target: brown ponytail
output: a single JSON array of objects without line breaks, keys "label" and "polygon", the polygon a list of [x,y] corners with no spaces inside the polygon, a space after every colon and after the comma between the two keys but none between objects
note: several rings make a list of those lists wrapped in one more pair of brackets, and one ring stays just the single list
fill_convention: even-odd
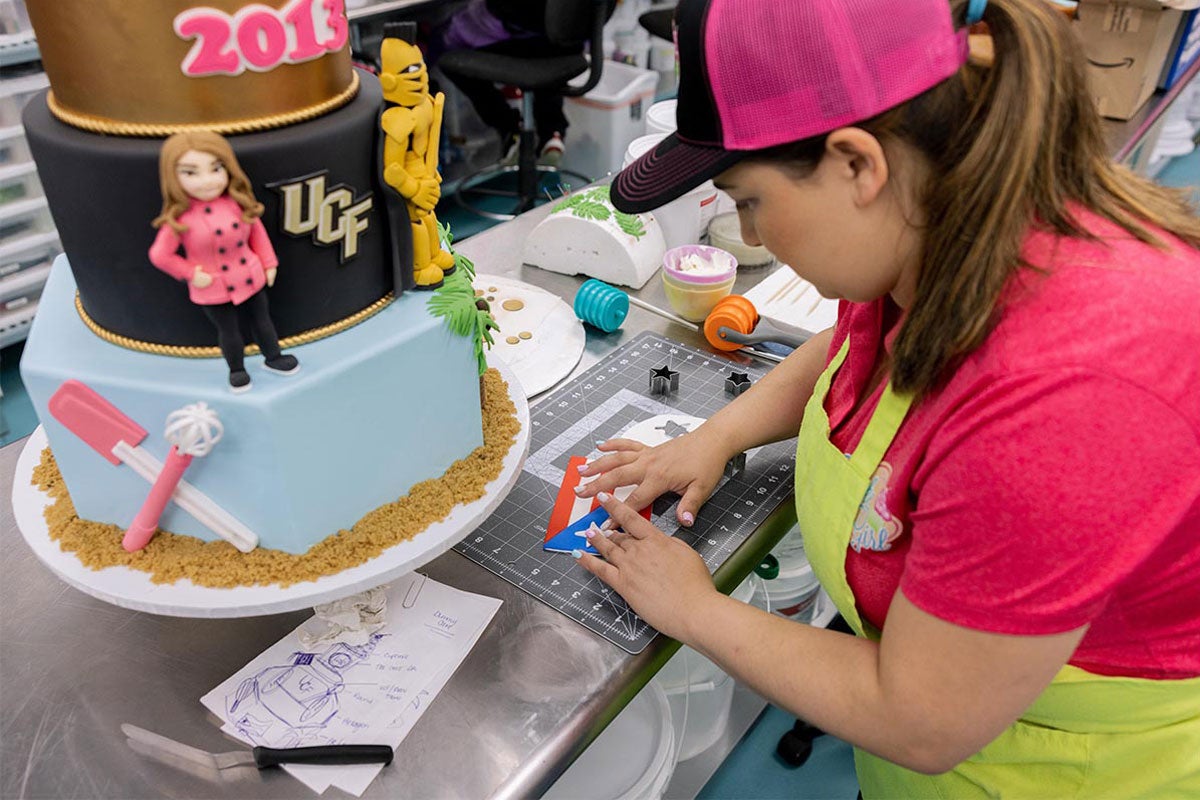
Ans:
[{"label": "brown ponytail", "polygon": [[[898,139],[919,150],[930,164],[928,181],[916,194],[926,214],[921,272],[914,301],[894,345],[891,378],[896,390],[921,395],[935,387],[954,363],[981,345],[995,324],[998,301],[1008,280],[1022,265],[1021,245],[1033,224],[1070,236],[1088,237],[1068,208],[1076,203],[1117,224],[1140,240],[1163,247],[1150,228],[1156,226],[1200,248],[1200,221],[1182,193],[1159,186],[1112,162],[1088,85],[1083,51],[1066,18],[1044,0],[990,0],[983,19],[994,41],[994,63],[989,66],[965,65],[956,75],[909,102],[859,125],[882,140]],[[757,157],[814,166],[824,148],[812,140],[761,152]],[[965,0],[953,0],[955,19],[964,26]]]}]

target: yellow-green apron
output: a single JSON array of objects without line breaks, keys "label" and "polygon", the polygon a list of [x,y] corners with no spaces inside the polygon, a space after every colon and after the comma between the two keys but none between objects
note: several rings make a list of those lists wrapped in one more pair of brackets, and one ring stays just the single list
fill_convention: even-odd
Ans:
[{"label": "yellow-green apron", "polygon": [[[1200,798],[1200,679],[1154,680],[1096,675],[1067,664],[1021,718],[977,754],[946,773],[931,777],[911,771],[855,748],[856,769],[864,798],[1093,798]],[[879,632],[861,619],[844,571],[854,521],[873,475],[905,417],[912,399],[896,395],[888,384],[857,448],[848,458],[830,442],[830,424],[823,403],[833,377],[848,353],[847,341],[818,381],[806,409],[798,441],[795,491],[798,517],[806,552],[818,579],[850,626],[861,636],[878,639]]]}]

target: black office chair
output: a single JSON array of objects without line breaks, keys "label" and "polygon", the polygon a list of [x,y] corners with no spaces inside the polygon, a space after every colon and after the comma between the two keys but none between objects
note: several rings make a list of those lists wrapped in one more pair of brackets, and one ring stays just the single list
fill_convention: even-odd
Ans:
[{"label": "black office chair", "polygon": [[[529,46],[530,55],[516,55],[525,40],[514,40],[504,48],[491,47],[448,52],[440,58],[438,66],[451,80],[459,77],[515,86],[523,92],[518,164],[489,167],[461,180],[456,196],[461,205],[475,213],[491,219],[510,219],[548,198],[538,196],[543,174],[567,175],[585,184],[592,180],[589,176],[556,167],[537,164],[536,135],[533,108],[535,92],[552,92],[565,96],[580,96],[593,89],[600,82],[603,66],[603,28],[615,4],[610,0],[552,0],[546,3],[544,47]],[[482,208],[477,203],[486,196],[511,197],[515,200],[512,213],[500,213]],[[490,186],[514,172],[517,178],[515,191]],[[581,86],[572,86],[568,82],[586,72],[589,76]],[[584,43],[591,57],[583,55]]]},{"label": "black office chair", "polygon": [[654,8],[641,14],[638,19],[640,26],[654,37],[670,42],[674,42],[673,29],[673,22],[675,9],[673,5],[665,8]]}]

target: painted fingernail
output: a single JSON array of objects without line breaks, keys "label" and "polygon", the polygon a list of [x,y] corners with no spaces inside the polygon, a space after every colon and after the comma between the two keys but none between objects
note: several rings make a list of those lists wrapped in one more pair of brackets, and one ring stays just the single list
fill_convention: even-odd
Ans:
[{"label": "painted fingernail", "polygon": [[578,549],[573,549],[571,552],[572,557],[576,559],[580,559],[584,553]]},{"label": "painted fingernail", "polygon": [[586,471],[589,465],[586,462],[585,464],[579,465],[577,468],[578,472],[582,474]]},{"label": "painted fingernail", "polygon": [[606,503],[611,499],[611,495],[606,492],[599,492],[596,497],[602,503]]},{"label": "painted fingernail", "polygon": [[581,495],[585,488],[583,485],[577,485],[573,490],[577,495]]},{"label": "painted fingernail", "polygon": [[689,526],[694,523],[694,515],[690,512],[684,512],[681,516],[681,520],[685,525]]},{"label": "painted fingernail", "polygon": [[590,540],[596,536],[599,531],[593,526],[588,528],[584,533],[585,537]]}]

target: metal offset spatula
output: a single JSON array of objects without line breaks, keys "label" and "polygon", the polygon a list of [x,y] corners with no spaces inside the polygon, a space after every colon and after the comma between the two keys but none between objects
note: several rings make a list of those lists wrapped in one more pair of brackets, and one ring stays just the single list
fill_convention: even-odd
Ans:
[{"label": "metal offset spatula", "polygon": [[368,763],[390,764],[394,754],[393,749],[386,745],[365,745],[353,744],[287,748],[255,747],[251,750],[245,750],[222,753],[212,753],[176,741],[128,723],[123,723],[120,728],[128,738],[200,765],[219,770],[232,767],[252,765],[260,769],[288,764],[309,764],[338,765]]}]

